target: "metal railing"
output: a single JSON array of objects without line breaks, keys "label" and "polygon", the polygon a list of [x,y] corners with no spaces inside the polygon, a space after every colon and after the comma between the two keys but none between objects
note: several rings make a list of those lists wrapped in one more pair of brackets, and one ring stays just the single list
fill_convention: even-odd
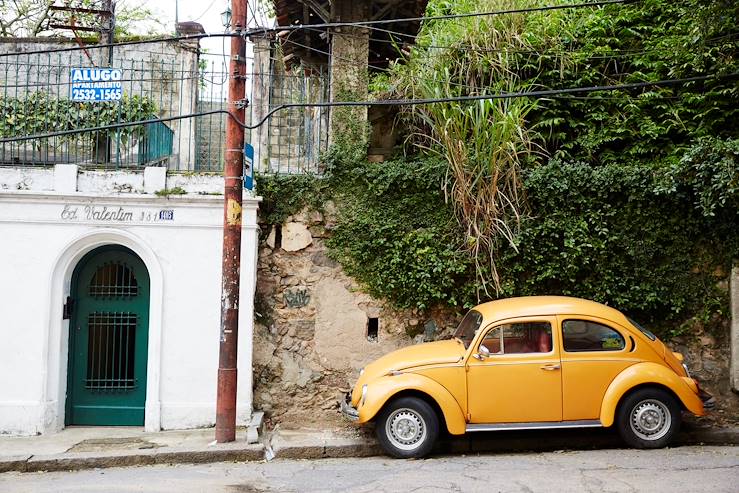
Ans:
[{"label": "metal railing", "polygon": [[[267,132],[265,152],[269,159],[259,162],[260,169],[265,172],[288,174],[321,173],[319,162],[320,155],[328,146],[329,107],[302,107],[283,109],[273,115],[265,129],[259,129]],[[325,72],[314,70],[309,71],[296,69],[288,74],[275,69],[274,64],[270,74],[269,110],[284,104],[325,102],[329,100],[328,76]]]},{"label": "metal railing", "polygon": [[[46,166],[65,163],[104,168],[133,168],[147,166],[165,166],[172,170],[218,172],[223,168],[223,147],[227,114],[206,114],[215,110],[227,110],[228,74],[225,65],[228,57],[200,53],[193,43],[159,42],[110,48],[87,46],[83,49],[62,41],[0,40],[0,139],[15,139],[0,143],[0,166]],[[278,111],[264,126],[246,131],[246,141],[255,147],[257,157],[256,168],[265,173],[319,173],[319,156],[328,144],[328,109],[301,108]],[[251,102],[246,114],[246,124],[252,121],[255,105],[270,109],[285,103],[323,102],[328,99],[328,76],[323,72],[296,70],[287,73],[272,59],[268,73],[256,73],[256,66],[247,76],[247,99]],[[73,68],[111,67],[120,70],[121,99],[117,101],[73,101]],[[166,121],[120,128],[114,125],[156,118]],[[260,93],[255,101],[254,84],[269,88],[267,99]],[[79,131],[88,127],[95,131]]]}]

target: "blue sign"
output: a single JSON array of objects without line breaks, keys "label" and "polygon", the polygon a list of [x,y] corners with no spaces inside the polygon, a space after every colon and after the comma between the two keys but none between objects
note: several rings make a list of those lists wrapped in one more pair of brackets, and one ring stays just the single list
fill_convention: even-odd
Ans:
[{"label": "blue sign", "polygon": [[117,101],[121,100],[123,94],[122,75],[122,69],[106,68],[72,68],[70,74],[71,86],[70,95],[70,99],[77,102],[92,101]]},{"label": "blue sign", "polygon": [[245,143],[244,146],[244,155],[243,170],[244,188],[249,190],[253,190],[254,186],[254,149],[252,145]]}]

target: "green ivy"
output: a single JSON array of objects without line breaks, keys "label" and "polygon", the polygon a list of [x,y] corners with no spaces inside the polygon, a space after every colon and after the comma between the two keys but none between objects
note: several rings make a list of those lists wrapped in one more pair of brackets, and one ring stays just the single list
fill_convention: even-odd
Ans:
[{"label": "green ivy", "polygon": [[426,158],[415,160],[398,159],[381,163],[364,162],[353,168],[351,173],[339,180],[336,187],[340,214],[337,227],[328,242],[331,255],[341,263],[347,273],[360,281],[370,294],[387,300],[399,307],[428,308],[439,304],[456,305],[468,304],[476,285],[468,281],[474,274],[473,264],[460,243],[461,235],[450,206],[445,203],[441,184],[445,173],[445,164],[437,159]]},{"label": "green ivy", "polygon": [[[541,134],[541,153],[526,163],[522,184],[529,208],[514,246],[502,249],[497,259],[503,296],[554,294],[579,296],[608,303],[651,325],[662,336],[676,335],[694,323],[716,328],[729,312],[725,281],[734,259],[739,257],[739,86],[731,75],[739,71],[738,3],[724,0],[671,2],[666,0],[645,0],[633,3],[520,16],[510,22],[523,33],[490,51],[487,46],[494,20],[468,20],[426,23],[408,60],[372,82],[374,90],[397,97],[412,97],[413,80],[455,79],[454,94],[463,95],[470,87],[518,89],[484,71],[487,65],[500,67],[503,56],[520,89],[553,88],[625,83],[715,74],[727,77],[677,86],[561,97],[539,101],[527,118],[529,127]],[[371,294],[400,307],[465,306],[476,304],[479,284],[474,263],[464,249],[466,239],[443,192],[449,164],[421,154],[375,164],[365,161],[366,145],[341,141],[341,136],[325,157],[327,173],[323,178],[282,177],[259,183],[267,189],[262,218],[278,222],[304,206],[331,198],[340,212],[337,226],[328,242],[331,255]],[[501,8],[503,0],[430,0],[429,12],[448,14]],[[463,73],[449,73],[452,67],[470,68]]]},{"label": "green ivy", "polygon": [[569,163],[553,160],[547,164],[536,168],[528,174],[525,183],[533,214],[525,221],[518,242],[518,252],[508,250],[499,264],[505,266],[506,295],[562,294],[582,297],[608,303],[666,331],[688,318],[701,314],[705,307],[726,306],[728,294],[717,285],[729,272],[732,258],[737,256],[739,209],[721,209],[722,221],[717,224],[708,223],[702,213],[681,193],[665,193],[653,167],[612,164],[594,167],[586,163]]},{"label": "green ivy", "polygon": [[266,225],[282,224],[290,216],[297,213],[307,206],[319,210],[328,197],[325,192],[326,188],[326,180],[312,175],[277,175],[257,173],[256,180],[258,193],[262,198],[259,208],[260,222]]}]

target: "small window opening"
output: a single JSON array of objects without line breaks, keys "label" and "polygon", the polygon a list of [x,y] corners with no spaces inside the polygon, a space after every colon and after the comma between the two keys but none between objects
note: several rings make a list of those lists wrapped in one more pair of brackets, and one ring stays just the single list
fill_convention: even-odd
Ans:
[{"label": "small window opening", "polygon": [[371,317],[368,319],[367,332],[367,340],[371,342],[377,342],[378,338],[379,324],[379,319],[375,317]]},{"label": "small window opening", "polygon": [[282,236],[281,224],[277,224],[276,226],[275,224],[275,249],[277,249],[281,248]]}]

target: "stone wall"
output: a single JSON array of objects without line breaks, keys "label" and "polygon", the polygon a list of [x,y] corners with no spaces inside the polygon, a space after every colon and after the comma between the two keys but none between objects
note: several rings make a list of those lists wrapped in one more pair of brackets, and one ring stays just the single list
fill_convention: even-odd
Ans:
[{"label": "stone wall", "polygon": [[[436,313],[426,318],[411,310],[396,311],[362,292],[354,281],[345,274],[337,263],[328,257],[324,242],[334,223],[332,206],[328,204],[324,213],[305,212],[289,218],[280,228],[273,227],[263,233],[258,262],[257,289],[255,304],[254,361],[255,407],[268,413],[274,420],[289,424],[323,424],[335,422],[338,417],[337,402],[340,395],[348,390],[365,364],[396,348],[436,337],[443,328],[452,328],[457,324],[453,314]],[[371,319],[377,319],[377,335],[368,334]]]},{"label": "stone wall", "polygon": [[[450,310],[436,310],[430,313],[420,313],[414,310],[396,310],[362,292],[356,282],[345,274],[340,266],[328,257],[325,242],[335,224],[335,208],[328,202],[323,213],[305,211],[290,217],[279,228],[262,226],[258,263],[255,307],[254,352],[254,408],[266,411],[272,420],[286,426],[338,426],[343,422],[338,413],[337,400],[350,388],[362,367],[383,354],[403,346],[447,336],[456,326],[462,314]],[[683,335],[666,342],[672,350],[682,352],[693,376],[706,389],[717,397],[717,409],[705,419],[721,423],[736,423],[739,419],[739,396],[731,391],[730,374],[729,318],[718,316],[706,327],[697,322]],[[371,319],[378,319],[378,335],[368,334]]]}]

